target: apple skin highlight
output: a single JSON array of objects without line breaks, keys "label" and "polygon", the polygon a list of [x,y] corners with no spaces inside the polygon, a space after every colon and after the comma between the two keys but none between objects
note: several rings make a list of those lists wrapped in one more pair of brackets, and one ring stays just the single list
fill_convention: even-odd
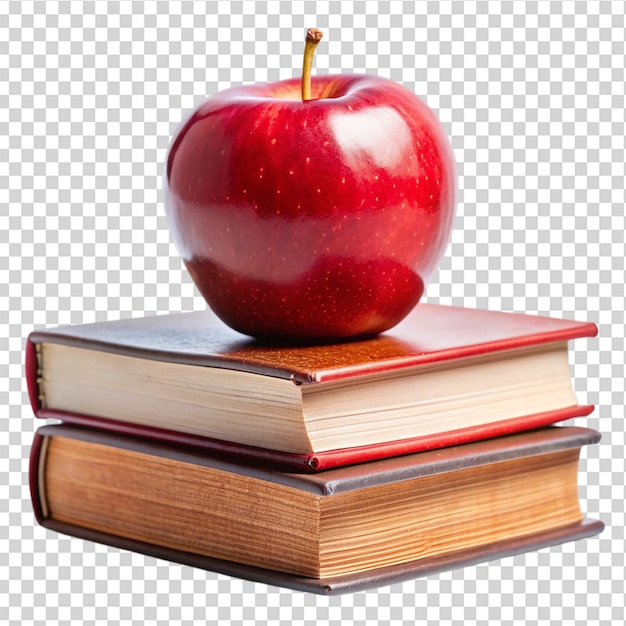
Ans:
[{"label": "apple skin highlight", "polygon": [[165,209],[176,246],[201,295],[224,322],[244,334],[262,338],[341,339],[378,334],[396,325],[417,305],[447,246],[455,213],[456,171],[451,145],[437,118],[422,100],[399,84],[380,77],[354,74],[313,77],[310,100],[301,100],[299,79],[231,88],[209,98],[192,113],[176,132],[168,152],[164,177]]}]

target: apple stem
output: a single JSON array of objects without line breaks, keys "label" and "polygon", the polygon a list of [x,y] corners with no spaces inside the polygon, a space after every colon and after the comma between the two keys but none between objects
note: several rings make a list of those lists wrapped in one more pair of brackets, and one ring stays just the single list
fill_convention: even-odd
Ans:
[{"label": "apple stem", "polygon": [[310,28],[307,32],[304,51],[301,89],[303,101],[311,99],[311,72],[314,54],[317,46],[323,35],[321,31],[316,28]]}]

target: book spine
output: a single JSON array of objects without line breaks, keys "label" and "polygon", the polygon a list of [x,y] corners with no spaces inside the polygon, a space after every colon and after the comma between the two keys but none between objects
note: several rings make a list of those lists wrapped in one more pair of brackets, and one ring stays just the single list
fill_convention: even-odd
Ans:
[{"label": "book spine", "polygon": [[44,504],[44,495],[41,490],[44,483],[42,473],[44,469],[44,465],[43,460],[47,438],[36,431],[31,448],[29,459],[29,485],[32,504],[35,517],[38,523],[42,525],[47,517]]},{"label": "book spine", "polygon": [[39,361],[37,353],[37,344],[29,337],[26,342],[25,351],[25,375],[29,399],[33,412],[37,415],[42,405],[40,395],[39,382],[40,374]]}]

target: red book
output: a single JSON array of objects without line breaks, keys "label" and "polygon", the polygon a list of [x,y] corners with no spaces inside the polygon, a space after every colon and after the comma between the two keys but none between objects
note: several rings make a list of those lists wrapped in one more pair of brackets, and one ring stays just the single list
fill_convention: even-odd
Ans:
[{"label": "red book", "polygon": [[26,372],[31,403],[37,416],[220,451],[312,471],[462,443],[540,427],[591,412],[593,407],[577,401],[569,370],[568,340],[596,335],[597,327],[592,323],[421,303],[399,326],[375,338],[327,345],[268,345],[239,334],[222,324],[210,311],[166,315],[39,330],[29,335],[26,351]]},{"label": "red book", "polygon": [[34,510],[40,524],[52,530],[181,563],[248,579],[325,594],[354,591],[537,549],[598,534],[604,524],[584,518],[577,492],[580,448],[599,442],[599,433],[585,428],[555,427],[310,474],[278,471],[239,459],[226,459],[201,451],[69,425],[56,425],[39,428],[32,446],[30,480]]}]

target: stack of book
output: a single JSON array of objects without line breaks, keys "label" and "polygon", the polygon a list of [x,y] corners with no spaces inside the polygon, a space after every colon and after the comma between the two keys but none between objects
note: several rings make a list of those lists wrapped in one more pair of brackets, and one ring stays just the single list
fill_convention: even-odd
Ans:
[{"label": "stack of book", "polygon": [[38,429],[32,447],[30,474],[34,511],[40,524],[59,532],[230,575],[318,593],[338,593],[376,586],[595,535],[604,525],[583,516],[578,495],[579,456],[583,447],[600,441],[597,431],[556,423],[590,414],[593,407],[578,403],[570,371],[568,341],[598,332],[594,324],[535,316],[421,304],[398,327],[378,337],[329,345],[268,345],[231,331],[208,311],[131,319],[34,331],[27,340],[26,367],[30,398],[36,417],[56,420]]}]

